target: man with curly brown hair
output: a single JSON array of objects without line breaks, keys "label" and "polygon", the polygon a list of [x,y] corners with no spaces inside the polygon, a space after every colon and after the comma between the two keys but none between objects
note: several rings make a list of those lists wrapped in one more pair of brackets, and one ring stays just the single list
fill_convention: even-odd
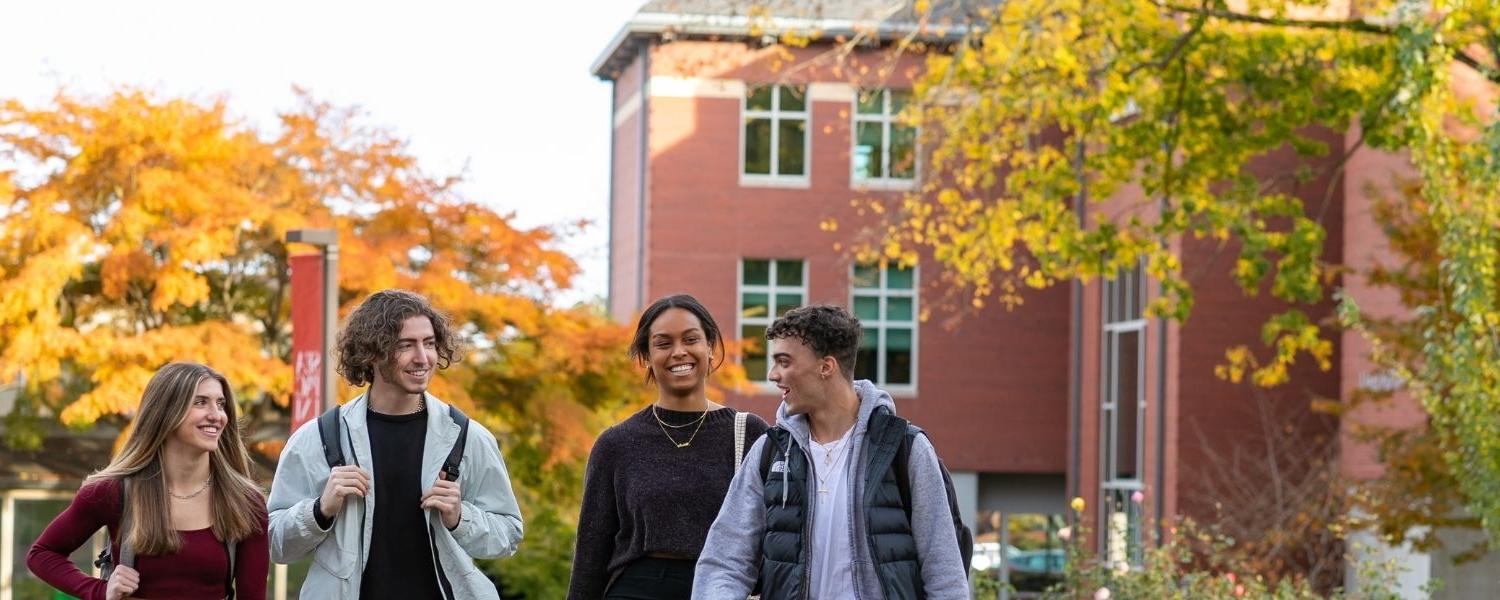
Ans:
[{"label": "man with curly brown hair", "polygon": [[[338,371],[351,385],[368,389],[324,418],[302,425],[289,439],[277,468],[269,502],[272,559],[285,564],[312,555],[313,561],[301,591],[302,598],[499,599],[494,586],[472,560],[513,554],[522,536],[522,520],[497,442],[492,433],[426,392],[435,373],[458,359],[459,343],[450,320],[418,293],[387,289],[373,294],[351,313],[338,337]],[[336,464],[331,456],[352,457],[352,464]]]},{"label": "man with curly brown hair", "polygon": [[966,600],[971,597],[949,478],[925,432],[896,415],[891,396],[866,380],[853,380],[862,332],[860,321],[839,306],[816,305],[796,308],[779,317],[766,331],[772,363],[768,378],[783,392],[776,424],[751,447],[732,482],[696,565],[692,597],[696,599],[744,598],[758,587],[762,599],[862,600],[888,598],[925,598],[929,600]]}]

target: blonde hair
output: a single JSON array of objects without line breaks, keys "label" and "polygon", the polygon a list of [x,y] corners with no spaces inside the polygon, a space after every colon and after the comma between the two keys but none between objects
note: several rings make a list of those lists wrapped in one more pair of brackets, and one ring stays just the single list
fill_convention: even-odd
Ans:
[{"label": "blonde hair", "polygon": [[261,528],[260,516],[265,514],[265,497],[251,476],[249,459],[240,434],[231,387],[223,375],[201,363],[173,362],[159,369],[147,385],[124,446],[107,467],[89,476],[85,483],[107,480],[130,484],[127,506],[122,507],[121,524],[129,523],[127,543],[140,555],[168,555],[180,550],[183,542],[171,522],[170,505],[161,456],[166,442],[186,419],[198,386],[210,377],[221,385],[226,401],[227,425],[223,428],[217,446],[210,454],[212,531],[219,540],[232,543],[248,538]]}]

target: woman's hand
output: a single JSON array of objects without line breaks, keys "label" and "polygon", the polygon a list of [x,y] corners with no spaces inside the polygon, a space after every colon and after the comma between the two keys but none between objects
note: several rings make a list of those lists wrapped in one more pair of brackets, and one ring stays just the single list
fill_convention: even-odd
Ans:
[{"label": "woman's hand", "polygon": [[131,596],[137,589],[139,585],[139,573],[132,568],[121,565],[116,565],[108,581],[106,591],[106,600],[122,600]]}]

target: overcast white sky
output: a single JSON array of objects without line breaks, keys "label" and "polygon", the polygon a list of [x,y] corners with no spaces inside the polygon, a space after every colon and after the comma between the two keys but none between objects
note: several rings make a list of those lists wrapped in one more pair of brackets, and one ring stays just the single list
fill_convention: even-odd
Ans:
[{"label": "overcast white sky", "polygon": [[570,300],[605,294],[610,112],[610,87],[589,74],[589,65],[644,0],[525,1],[521,0],[430,2],[267,0],[231,2],[177,1],[49,0],[7,4],[2,11],[6,32],[0,36],[0,96],[41,103],[63,85],[75,93],[100,94],[122,85],[141,86],[166,95],[206,98],[223,94],[236,115],[260,126],[273,126],[276,111],[294,106],[293,84],[305,87],[321,100],[364,108],[369,122],[384,126],[410,141],[411,148],[430,172],[449,175],[467,166],[466,195],[503,211],[514,211],[523,227],[592,219],[596,226],[563,246],[585,269]]}]

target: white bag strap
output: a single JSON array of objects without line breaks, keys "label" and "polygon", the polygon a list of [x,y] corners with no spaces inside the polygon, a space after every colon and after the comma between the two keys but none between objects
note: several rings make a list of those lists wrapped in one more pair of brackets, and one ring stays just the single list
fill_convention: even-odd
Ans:
[{"label": "white bag strap", "polygon": [[743,461],[745,453],[745,433],[747,412],[737,412],[735,416],[734,425],[735,455],[735,460],[736,470]]}]

